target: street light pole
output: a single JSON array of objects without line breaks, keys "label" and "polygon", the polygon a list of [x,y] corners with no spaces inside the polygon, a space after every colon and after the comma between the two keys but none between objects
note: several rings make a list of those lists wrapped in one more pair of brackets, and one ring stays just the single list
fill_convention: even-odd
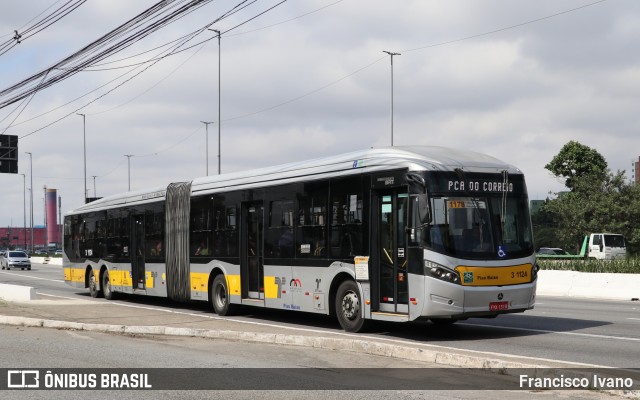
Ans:
[{"label": "street light pole", "polygon": [[123,155],[128,158],[128,189],[129,193],[131,191],[130,180],[130,158],[134,155],[130,155],[131,154],[127,155]]},{"label": "street light pole", "polygon": [[26,152],[26,154],[29,154],[30,158],[30,178],[31,184],[30,182],[31,187],[30,192],[30,216],[31,238],[31,242],[30,244],[31,248],[31,252],[33,252],[34,243],[33,218],[33,176],[32,157],[32,153],[30,152]]},{"label": "street light pole", "polygon": [[204,125],[205,123],[206,133],[206,176],[209,176],[209,151],[208,132],[208,125],[214,123],[214,122],[199,121],[202,122]]},{"label": "street light pole", "polygon": [[393,56],[397,55],[401,55],[401,53],[397,53],[388,51],[382,51],[390,55],[391,65],[391,104],[390,109],[391,107],[391,124],[390,122],[391,128],[391,145],[393,148],[394,142],[393,129],[394,125],[393,123],[394,111],[394,107],[393,94],[394,90],[393,83]]},{"label": "street light pole", "polygon": [[27,251],[27,247],[26,242],[27,244],[26,235],[26,176],[25,174],[21,174],[23,177],[23,232],[24,246],[24,250]]},{"label": "street light pole", "polygon": [[93,178],[94,195],[94,199],[95,198],[97,197],[96,190],[96,177],[98,176],[92,176]]},{"label": "street light pole", "polygon": [[46,184],[43,188],[44,196],[43,200],[44,212],[44,239],[45,237],[44,243],[45,249],[46,250],[48,255],[48,239],[49,241],[48,234],[47,212],[47,189]]},{"label": "street light pole", "polygon": [[213,29],[208,29],[218,34],[217,35],[218,39],[218,174],[221,174],[221,31]]},{"label": "street light pole", "polygon": [[83,143],[84,165],[84,190],[83,194],[84,198],[84,203],[86,203],[87,197],[87,185],[86,164],[86,115],[81,113],[77,113],[77,115],[79,115],[83,117]]}]

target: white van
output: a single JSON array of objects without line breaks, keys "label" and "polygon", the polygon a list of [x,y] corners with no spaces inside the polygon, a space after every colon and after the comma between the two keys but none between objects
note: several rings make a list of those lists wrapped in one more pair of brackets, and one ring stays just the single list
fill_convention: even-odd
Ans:
[{"label": "white van", "polygon": [[588,246],[588,257],[592,258],[608,260],[624,258],[626,257],[626,247],[623,235],[619,234],[601,233],[590,234]]}]

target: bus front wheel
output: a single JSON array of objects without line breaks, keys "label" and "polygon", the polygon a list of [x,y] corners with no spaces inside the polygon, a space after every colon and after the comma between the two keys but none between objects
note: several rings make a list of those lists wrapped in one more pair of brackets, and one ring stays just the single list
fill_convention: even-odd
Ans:
[{"label": "bus front wheel", "polygon": [[343,329],[348,332],[359,332],[365,329],[366,322],[363,316],[363,303],[356,283],[350,279],[340,284],[336,293],[335,306],[335,311],[339,322]]},{"label": "bus front wheel", "polygon": [[221,274],[216,276],[211,285],[211,302],[214,310],[218,315],[223,316],[231,315],[234,310],[234,306],[230,302],[229,293],[226,280],[224,275]]}]

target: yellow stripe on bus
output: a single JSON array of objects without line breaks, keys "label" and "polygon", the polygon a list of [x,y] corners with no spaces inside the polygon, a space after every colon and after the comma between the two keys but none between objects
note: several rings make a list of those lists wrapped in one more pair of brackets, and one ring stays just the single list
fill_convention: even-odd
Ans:
[{"label": "yellow stripe on bus", "polygon": [[[208,284],[210,273],[196,273],[192,272],[190,278],[191,290],[204,292],[208,294],[209,288]],[[228,290],[230,295],[241,295],[240,275],[226,275],[227,285]]]},{"label": "yellow stripe on bus", "polygon": [[510,285],[526,283],[530,283],[532,278],[531,274],[533,265],[528,263],[520,265],[503,267],[480,267],[460,266],[456,267],[456,271],[460,274],[461,282],[463,286],[493,286]]},{"label": "yellow stripe on bus", "polygon": [[276,283],[276,279],[278,279],[274,276],[264,276],[264,294],[265,298],[270,299],[274,299],[278,298],[279,285]]},{"label": "yellow stripe on bus", "polygon": [[192,272],[190,275],[191,290],[199,291],[204,292],[208,292],[209,273],[198,273]]},{"label": "yellow stripe on bus", "polygon": [[67,282],[80,282],[84,283],[85,279],[85,269],[83,268],[65,268],[63,269],[64,273],[64,280]]},{"label": "yellow stripe on bus", "polygon": [[227,284],[228,290],[230,295],[238,295],[238,297],[241,293],[240,275],[226,275]]},{"label": "yellow stripe on bus", "polygon": [[132,287],[132,280],[130,271],[116,270],[110,270],[109,275],[110,281],[112,286],[125,286]]}]

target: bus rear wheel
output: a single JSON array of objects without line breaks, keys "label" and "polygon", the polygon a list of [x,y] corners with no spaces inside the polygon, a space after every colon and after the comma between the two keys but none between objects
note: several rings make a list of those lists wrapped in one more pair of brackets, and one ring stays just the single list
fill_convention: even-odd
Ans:
[{"label": "bus rear wheel", "polygon": [[98,286],[98,282],[95,276],[93,269],[92,268],[89,272],[88,282],[89,284],[89,289],[91,297],[96,298],[102,297],[103,295],[102,291]]},{"label": "bus rear wheel", "polygon": [[115,299],[115,294],[112,289],[112,287],[110,283],[110,280],[108,270],[105,269],[103,273],[102,274],[102,287],[104,298],[108,300],[112,300]]},{"label": "bus rear wheel", "polygon": [[211,285],[211,302],[214,310],[218,315],[223,316],[232,315],[236,308],[230,302],[230,298],[227,284],[225,276],[223,274],[219,274],[214,279]]},{"label": "bus rear wheel", "polygon": [[335,306],[335,312],[339,322],[343,329],[348,332],[360,332],[366,329],[367,322],[363,316],[363,303],[356,283],[350,279],[340,284],[336,293]]}]

